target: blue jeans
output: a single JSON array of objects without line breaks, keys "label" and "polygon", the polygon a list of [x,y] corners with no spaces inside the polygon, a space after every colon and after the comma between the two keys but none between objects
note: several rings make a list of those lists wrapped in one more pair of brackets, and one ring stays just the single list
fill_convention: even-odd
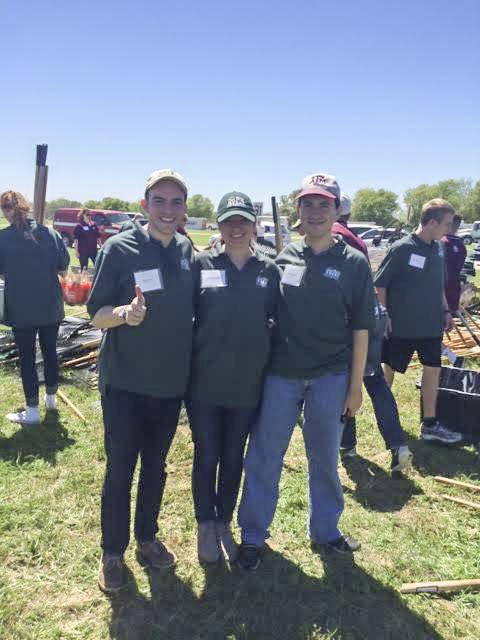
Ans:
[{"label": "blue jeans", "polygon": [[236,505],[243,467],[245,445],[256,414],[256,409],[246,408],[227,408],[209,404],[196,400],[190,400],[187,404],[194,445],[194,454],[192,472],[192,489],[196,520],[200,522],[216,520],[229,523]]},{"label": "blue jeans", "polygon": [[297,418],[299,403],[304,399],[304,417],[303,434],[308,464],[309,503],[308,534],[313,542],[324,543],[339,538],[338,521],[343,510],[343,493],[337,470],[338,455],[342,433],[341,417],[348,384],[348,372],[327,374],[310,380],[288,379],[277,376],[268,376],[265,383],[263,399],[258,420],[252,431],[245,460],[245,482],[237,520],[242,531],[242,542],[262,546],[269,534],[268,530],[274,515],[278,499],[278,488],[283,462]]},{"label": "blue jeans", "polygon": [[[396,402],[391,390],[386,381],[380,366],[374,375],[364,377],[363,381],[365,387],[372,402],[378,427],[384,441],[387,449],[397,448],[406,444],[406,438],[401,426]],[[341,444],[342,448],[352,448],[356,446],[356,423],[355,418],[351,418],[346,421]]]}]

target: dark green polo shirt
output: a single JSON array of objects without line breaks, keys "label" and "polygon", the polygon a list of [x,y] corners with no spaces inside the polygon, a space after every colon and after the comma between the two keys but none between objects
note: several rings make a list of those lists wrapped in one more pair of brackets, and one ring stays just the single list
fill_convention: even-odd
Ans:
[{"label": "dark green polo shirt", "polygon": [[371,273],[365,256],[340,240],[329,250],[315,255],[303,240],[290,244],[277,256],[276,263],[282,268],[281,299],[278,323],[269,373],[289,378],[310,379],[327,373],[347,370],[351,366],[353,330],[372,330],[374,323],[374,294]]},{"label": "dark green polo shirt", "polygon": [[215,249],[197,254],[195,261],[195,324],[190,389],[190,397],[215,405],[231,408],[254,408],[259,402],[266,366],[269,360],[271,344],[271,323],[278,303],[280,271],[273,262],[257,253],[250,258],[241,270],[234,265],[226,254]]},{"label": "dark green polo shirt", "polygon": [[21,232],[12,225],[0,231],[0,272],[5,278],[5,302],[6,316],[5,323],[15,328],[38,327],[60,323],[64,316],[64,307],[58,273],[67,270],[69,263],[69,255],[59,234],[52,229],[28,219],[29,232]]},{"label": "dark green polo shirt", "polygon": [[387,289],[387,307],[392,323],[392,336],[404,338],[437,338],[443,335],[444,316],[443,312],[444,268],[443,250],[440,242],[426,243],[413,233],[394,243],[383,260],[375,276],[375,286]]},{"label": "dark green polo shirt", "polygon": [[114,307],[129,304],[135,296],[135,282],[148,280],[153,289],[144,293],[147,309],[145,318],[141,325],[135,327],[124,325],[106,330],[102,343],[99,360],[99,375],[100,391],[104,392],[106,386],[161,398],[179,397],[183,395],[187,384],[191,351],[193,315],[193,252],[189,241],[176,234],[166,249],[160,242],[150,237],[144,229],[135,227],[111,238],[105,243],[97,258],[95,276],[92,291],[87,304],[89,314],[93,317],[101,307],[109,305]]}]

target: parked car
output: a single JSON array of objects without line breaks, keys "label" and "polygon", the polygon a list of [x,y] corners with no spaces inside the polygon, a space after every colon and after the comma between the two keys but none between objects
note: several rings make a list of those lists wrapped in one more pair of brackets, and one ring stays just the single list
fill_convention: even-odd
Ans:
[{"label": "parked car", "polygon": [[[272,242],[275,244],[275,230],[273,222],[271,223],[263,220],[259,222],[258,226],[261,226],[263,229],[263,238]],[[281,230],[282,240],[283,246],[291,242],[291,236],[289,231],[286,225],[282,221],[280,224]]]},{"label": "parked car", "polygon": [[378,246],[389,245],[408,234],[406,231],[393,228],[388,228],[376,227],[357,235],[364,241],[369,250],[372,246]]},{"label": "parked car", "polygon": [[[120,231],[122,224],[130,220],[130,216],[125,212],[105,210],[99,210],[89,209],[89,213],[92,219],[99,228],[100,234],[99,242],[102,244],[110,237]],[[78,222],[78,214],[81,208],[60,208],[55,211],[53,218],[53,227],[61,236],[65,245],[69,247],[73,245],[74,238],[73,236],[74,230]]]},{"label": "parked car", "polygon": [[458,230],[457,234],[463,241],[465,245],[469,245],[475,241],[480,241],[480,221],[476,221],[472,224],[467,227],[462,227]]}]

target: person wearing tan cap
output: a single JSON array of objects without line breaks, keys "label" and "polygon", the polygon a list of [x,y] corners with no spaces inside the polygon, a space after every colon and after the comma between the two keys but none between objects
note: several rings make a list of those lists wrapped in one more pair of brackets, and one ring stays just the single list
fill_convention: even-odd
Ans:
[{"label": "person wearing tan cap", "polygon": [[134,470],[139,457],[141,463],[136,505],[134,530],[137,543],[137,558],[141,563],[156,569],[172,567],[176,558],[156,536],[158,529],[157,521],[166,479],[165,461],[176,430],[182,397],[186,389],[191,355],[193,304],[193,250],[190,242],[176,231],[186,212],[187,187],[181,175],[171,170],[159,170],[147,178],[142,206],[148,219],[146,227],[137,225],[109,239],[98,254],[92,291],[87,306],[94,325],[106,330],[99,355],[99,378],[105,435],[106,469],[101,502],[102,554],[98,578],[100,588],[109,594],[125,586],[127,574],[123,556],[129,542],[130,520],[130,494]]}]

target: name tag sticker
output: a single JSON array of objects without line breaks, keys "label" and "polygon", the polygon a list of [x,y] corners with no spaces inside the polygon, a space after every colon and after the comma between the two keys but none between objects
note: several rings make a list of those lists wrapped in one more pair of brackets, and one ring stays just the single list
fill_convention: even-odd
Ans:
[{"label": "name tag sticker", "polygon": [[134,273],[135,282],[137,286],[139,286],[144,293],[146,292],[160,290],[164,289],[164,285],[162,275],[160,269],[149,269],[151,270],[139,271]]},{"label": "name tag sticker", "polygon": [[208,288],[227,287],[226,274],[225,270],[201,270],[201,288]]},{"label": "name tag sticker", "polygon": [[88,226],[84,226],[82,227],[84,231],[88,231],[89,229],[89,227]]},{"label": "name tag sticker", "polygon": [[281,283],[287,285],[298,287],[300,286],[305,270],[305,266],[290,265],[286,265],[285,269],[282,276]]},{"label": "name tag sticker", "polygon": [[423,269],[424,267],[426,258],[423,256],[417,254],[411,253],[409,261],[409,265],[419,269]]}]

